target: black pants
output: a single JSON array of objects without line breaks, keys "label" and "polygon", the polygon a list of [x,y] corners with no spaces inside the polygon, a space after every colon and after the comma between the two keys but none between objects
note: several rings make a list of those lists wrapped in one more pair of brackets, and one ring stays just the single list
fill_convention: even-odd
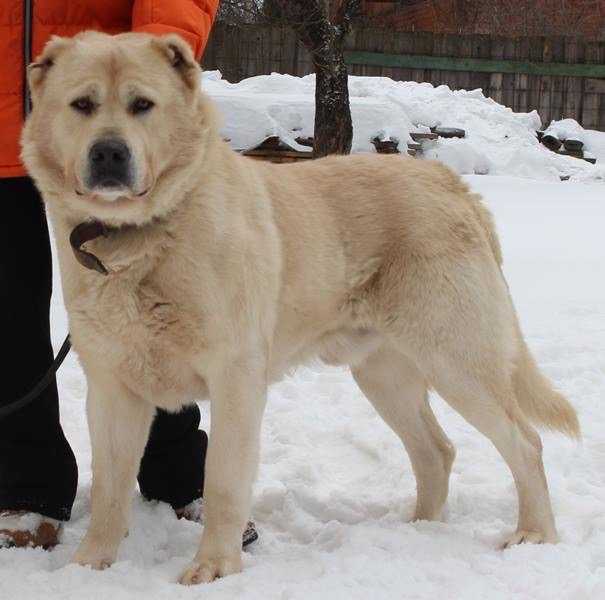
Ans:
[{"label": "black pants", "polygon": [[[50,336],[49,314],[52,283],[52,266],[48,229],[40,197],[30,178],[0,179],[0,340],[3,359],[0,383],[0,405],[9,403],[27,393],[47,370],[53,358]],[[0,420],[0,509],[29,510],[62,520],[69,519],[77,487],[77,464],[60,425],[57,387],[54,381],[36,401],[20,411]],[[159,411],[154,422],[138,476],[141,491],[145,497],[167,502],[178,508],[201,496],[207,438],[205,432],[198,430],[200,415],[198,406],[194,405],[177,414]]]}]

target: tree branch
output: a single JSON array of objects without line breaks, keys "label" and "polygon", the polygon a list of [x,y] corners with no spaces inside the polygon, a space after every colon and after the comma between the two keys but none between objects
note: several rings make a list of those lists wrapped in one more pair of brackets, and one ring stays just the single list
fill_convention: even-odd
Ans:
[{"label": "tree branch", "polygon": [[282,13],[283,18],[293,27],[301,41],[313,57],[314,62],[322,62],[331,44],[335,31],[329,20],[325,4],[320,0],[274,0]]},{"label": "tree branch", "polygon": [[337,11],[335,18],[335,24],[338,30],[338,36],[341,40],[350,30],[352,21],[361,14],[361,0],[342,0]]}]

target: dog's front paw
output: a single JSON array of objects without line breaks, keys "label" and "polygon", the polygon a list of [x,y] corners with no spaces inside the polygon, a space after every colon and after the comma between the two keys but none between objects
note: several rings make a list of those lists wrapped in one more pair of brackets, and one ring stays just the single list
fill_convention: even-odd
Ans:
[{"label": "dog's front paw", "polygon": [[231,557],[221,557],[214,559],[207,559],[199,561],[195,560],[185,571],[179,579],[179,583],[186,585],[194,585],[202,583],[210,583],[218,578],[241,572],[242,568],[241,559],[241,554]]},{"label": "dog's front paw", "polygon": [[115,560],[115,553],[113,552],[105,551],[94,544],[85,541],[84,540],[72,558],[71,562],[83,566],[88,566],[95,570],[104,570],[111,566]]}]

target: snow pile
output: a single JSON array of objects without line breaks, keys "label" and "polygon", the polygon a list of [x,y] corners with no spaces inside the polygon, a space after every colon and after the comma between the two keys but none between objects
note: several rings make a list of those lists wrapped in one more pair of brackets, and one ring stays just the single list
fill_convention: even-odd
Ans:
[{"label": "snow pile", "polygon": [[[349,85],[354,131],[353,152],[374,152],[373,138],[398,140],[401,151],[411,141],[410,132],[425,131],[434,126],[459,127],[466,131],[465,139],[443,139],[427,144],[425,156],[442,161],[461,174],[513,175],[543,180],[557,181],[563,176],[585,181],[605,179],[605,132],[582,132],[593,152],[601,159],[596,166],[574,158],[557,155],[544,147],[537,141],[536,132],[543,125],[537,112],[517,113],[484,96],[481,90],[453,91],[447,86],[434,87],[429,83],[398,82],[388,78],[350,76]],[[315,75],[296,77],[289,75],[275,74],[253,77],[234,84],[222,79],[219,71],[204,73],[203,88],[216,102],[224,118],[223,135],[236,150],[253,148],[269,136],[276,135],[297,150],[310,151],[307,147],[297,145],[296,138],[313,136]]]},{"label": "snow pile", "polygon": [[[315,94],[315,76],[297,77],[289,75],[276,74],[254,77],[232,84],[222,79],[219,71],[204,72],[203,88],[216,102],[224,118],[223,136],[230,141],[233,148],[239,150],[253,148],[270,136],[276,135],[295,149],[302,151],[310,151],[309,147],[297,144],[295,140],[300,137],[312,137],[314,132]],[[397,139],[404,145],[411,141],[409,132],[416,129],[406,115],[400,111],[394,119],[392,103],[379,97],[365,97],[360,94],[350,101],[354,126],[353,152],[374,151],[371,140],[376,137],[382,139]]]},{"label": "snow pile", "polygon": [[[133,521],[114,567],[100,573],[68,564],[90,518],[90,448],[85,422],[86,382],[73,354],[58,374],[64,428],[79,461],[80,481],[72,521],[66,525],[62,544],[49,553],[38,550],[0,550],[0,599],[90,600],[163,599],[353,600],[434,599],[478,600],[594,600],[605,598],[605,296],[603,222],[605,215],[602,185],[546,183],[500,177],[468,177],[471,187],[483,194],[494,214],[503,246],[506,274],[529,343],[541,367],[578,410],[584,433],[583,443],[575,444],[558,435],[544,433],[544,459],[561,540],[560,545],[522,546],[503,551],[497,549],[505,533],[514,530],[517,508],[516,492],[510,474],[494,448],[435,395],[431,399],[436,415],[459,452],[453,467],[447,515],[443,523],[409,523],[415,500],[415,483],[410,463],[400,443],[360,393],[347,370],[316,365],[298,370],[293,376],[272,387],[263,428],[261,462],[252,511],[260,533],[260,541],[244,554],[244,572],[204,587],[184,588],[174,583],[197,549],[201,527],[190,522],[178,521],[169,507],[135,499]],[[68,328],[59,288],[55,288],[53,299],[53,339],[57,348]],[[209,427],[208,404],[203,404],[202,426]]]}]

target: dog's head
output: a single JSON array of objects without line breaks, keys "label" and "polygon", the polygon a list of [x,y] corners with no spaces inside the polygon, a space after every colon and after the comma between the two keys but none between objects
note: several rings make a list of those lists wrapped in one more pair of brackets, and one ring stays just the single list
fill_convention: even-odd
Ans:
[{"label": "dog's head", "polygon": [[73,38],[52,38],[43,53],[29,68],[28,77],[33,106],[22,135],[23,159],[48,202],[58,202],[67,210],[81,216],[126,223],[142,223],[169,210],[175,188],[182,188],[188,171],[204,148],[204,138],[211,126],[208,106],[200,91],[200,69],[187,43],[175,35],[160,37],[143,34],[125,34],[111,36],[95,32],[85,32]]}]

